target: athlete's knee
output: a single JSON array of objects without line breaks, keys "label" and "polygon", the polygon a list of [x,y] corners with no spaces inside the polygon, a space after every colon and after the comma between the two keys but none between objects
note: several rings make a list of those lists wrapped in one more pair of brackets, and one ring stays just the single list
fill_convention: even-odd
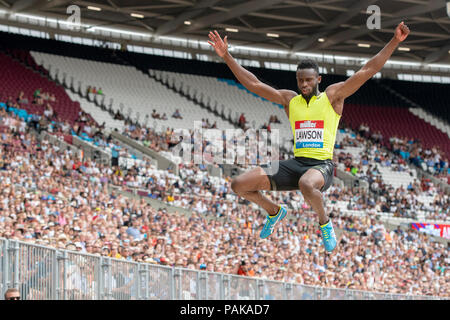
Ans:
[{"label": "athlete's knee", "polygon": [[231,188],[234,193],[239,194],[241,191],[242,193],[242,187],[241,189],[242,184],[239,177],[235,177],[237,178],[233,178],[233,180],[231,182]]},{"label": "athlete's knee", "polygon": [[313,194],[315,190],[314,185],[308,180],[304,179],[300,179],[299,184],[299,188],[303,195],[307,197]]},{"label": "athlete's knee", "polygon": [[270,183],[267,176],[262,168],[257,168],[252,171],[245,173],[237,177],[233,178],[231,185],[231,189],[237,194],[262,190],[270,190]]}]

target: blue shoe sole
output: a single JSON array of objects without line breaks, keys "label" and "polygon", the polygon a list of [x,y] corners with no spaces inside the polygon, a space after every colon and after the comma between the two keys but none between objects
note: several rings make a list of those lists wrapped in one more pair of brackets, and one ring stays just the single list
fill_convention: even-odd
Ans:
[{"label": "blue shoe sole", "polygon": [[[287,210],[285,209],[281,215],[281,216],[275,224],[275,225],[285,218],[285,217],[287,214]],[[274,232],[270,233],[265,236],[263,236],[260,232],[260,237],[261,239],[265,239],[269,237],[269,236]],[[264,228],[263,229],[264,231]]]},{"label": "blue shoe sole", "polygon": [[331,250],[325,247],[325,249],[327,252],[331,252],[334,251],[335,247],[336,249],[337,243]]}]

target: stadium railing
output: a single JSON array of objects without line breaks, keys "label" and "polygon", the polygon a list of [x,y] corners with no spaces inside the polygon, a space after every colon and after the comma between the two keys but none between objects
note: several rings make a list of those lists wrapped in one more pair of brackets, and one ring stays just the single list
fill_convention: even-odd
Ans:
[{"label": "stadium railing", "polygon": [[142,263],[47,247],[14,240],[0,239],[0,299],[4,298],[4,292],[9,288],[18,288],[23,300],[275,300],[396,300],[435,300],[444,298],[432,296],[419,296],[317,287],[250,277],[171,267],[147,263]]}]

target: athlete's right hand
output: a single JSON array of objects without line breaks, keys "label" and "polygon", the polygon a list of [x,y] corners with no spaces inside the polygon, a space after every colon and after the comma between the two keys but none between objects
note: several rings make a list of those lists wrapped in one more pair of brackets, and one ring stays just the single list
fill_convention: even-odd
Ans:
[{"label": "athlete's right hand", "polygon": [[215,49],[215,50],[218,55],[222,58],[226,55],[228,51],[228,47],[227,36],[222,40],[222,39],[217,31],[215,29],[214,33],[210,31],[209,36],[209,38],[212,40],[207,42]]}]

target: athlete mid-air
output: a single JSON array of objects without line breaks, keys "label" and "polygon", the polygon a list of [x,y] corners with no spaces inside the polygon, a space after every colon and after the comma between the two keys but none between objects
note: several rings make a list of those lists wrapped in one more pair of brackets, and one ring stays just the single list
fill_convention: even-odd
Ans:
[{"label": "athlete mid-air", "polygon": [[273,191],[300,190],[305,198],[319,218],[319,224],[325,249],[329,252],[333,251],[337,243],[332,223],[324,209],[322,193],[330,187],[333,177],[333,152],[338,125],[343,112],[344,100],[353,94],[367,81],[380,71],[400,43],[405,40],[410,32],[409,28],[402,22],[396,27],[393,37],[379,53],[372,58],[357,72],[345,81],[333,84],[327,87],[324,92],[319,92],[319,85],[321,81],[318,65],[312,60],[304,60],[299,63],[296,74],[299,93],[289,90],[277,90],[258,80],[256,76],[238,64],[228,51],[227,35],[223,40],[217,31],[209,32],[210,44],[218,55],[222,58],[242,85],[252,92],[272,102],[283,105],[290,122],[294,137],[294,158],[278,162],[278,170],[275,174],[269,173],[266,168],[259,167],[244,173],[233,179],[231,186],[235,193],[265,209],[269,215],[260,235],[261,238],[267,238],[274,230],[275,225],[285,217],[287,213],[286,208],[274,203],[262,194],[261,190]]}]

